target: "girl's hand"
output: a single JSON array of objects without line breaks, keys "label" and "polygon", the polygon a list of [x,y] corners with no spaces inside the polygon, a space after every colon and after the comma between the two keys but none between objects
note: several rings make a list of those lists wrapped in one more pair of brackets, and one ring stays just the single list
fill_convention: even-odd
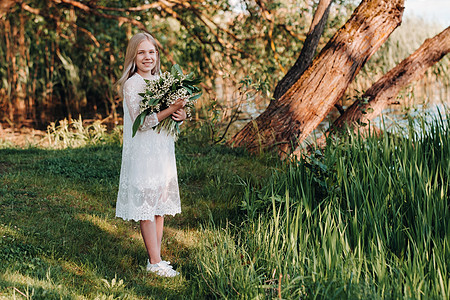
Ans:
[{"label": "girl's hand", "polygon": [[184,107],[185,106],[187,101],[185,99],[181,99],[181,98],[177,100],[172,104],[169,106],[171,107],[176,111]]},{"label": "girl's hand", "polygon": [[182,121],[186,119],[187,117],[186,110],[185,112],[184,108],[180,108],[172,114],[172,119],[176,121]]},{"label": "girl's hand", "polygon": [[[184,99],[180,98],[168,107],[168,108],[161,111],[157,113],[157,117],[159,122],[170,116],[172,116],[173,120],[177,121],[181,121],[185,119],[186,119],[186,113],[183,108],[186,104],[188,102]],[[182,110],[182,112],[179,111]]]}]

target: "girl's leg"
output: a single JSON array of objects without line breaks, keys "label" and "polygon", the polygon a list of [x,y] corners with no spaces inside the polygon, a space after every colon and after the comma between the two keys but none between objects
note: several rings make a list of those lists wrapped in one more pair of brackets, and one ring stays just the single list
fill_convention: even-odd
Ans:
[{"label": "girl's leg", "polygon": [[159,251],[161,251],[161,246],[163,234],[164,220],[164,216],[155,216],[156,229],[157,239],[157,243]]},{"label": "girl's leg", "polygon": [[140,223],[141,232],[149,257],[150,263],[153,264],[159,263],[161,261],[160,250],[161,241],[159,239],[157,231],[157,222],[155,216],[155,221],[141,220]]}]

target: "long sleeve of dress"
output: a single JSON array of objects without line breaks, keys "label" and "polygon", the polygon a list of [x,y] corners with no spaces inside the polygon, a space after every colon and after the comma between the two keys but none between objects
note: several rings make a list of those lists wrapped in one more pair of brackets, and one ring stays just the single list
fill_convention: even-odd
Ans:
[{"label": "long sleeve of dress", "polygon": [[[133,122],[140,113],[140,107],[139,105],[142,97],[138,95],[137,91],[141,90],[143,91],[145,87],[135,85],[141,85],[143,83],[129,80],[125,83],[123,91],[124,95],[124,99],[128,109],[132,122]],[[156,113],[152,113],[154,114],[147,115],[144,121],[139,130],[143,131],[148,130],[159,124],[158,118]]]}]

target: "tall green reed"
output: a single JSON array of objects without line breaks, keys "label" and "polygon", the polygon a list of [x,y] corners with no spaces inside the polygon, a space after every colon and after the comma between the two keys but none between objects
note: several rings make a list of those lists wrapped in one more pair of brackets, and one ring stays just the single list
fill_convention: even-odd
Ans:
[{"label": "tall green reed", "polygon": [[276,297],[290,299],[318,298],[331,299],[395,299],[400,298],[423,299],[446,299],[450,294],[450,284],[448,264],[450,260],[449,224],[450,214],[448,205],[450,176],[449,156],[450,146],[449,122],[448,118],[439,117],[429,124],[418,121],[422,128],[417,131],[411,122],[408,132],[366,137],[351,134],[305,159],[287,164],[274,173],[270,184],[259,188],[247,187],[242,206],[247,213],[247,220],[238,227],[216,230],[212,227],[197,256],[199,275],[197,281],[203,293],[224,298],[257,298]]}]

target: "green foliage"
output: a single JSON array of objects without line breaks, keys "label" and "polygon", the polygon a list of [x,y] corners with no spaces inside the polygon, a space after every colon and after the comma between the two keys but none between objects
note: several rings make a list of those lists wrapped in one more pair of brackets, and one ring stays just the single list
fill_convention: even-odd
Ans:
[{"label": "green foliage", "polygon": [[242,207],[248,218],[241,224],[220,229],[212,226],[197,255],[198,271],[196,279],[204,297],[251,298],[316,299],[383,299],[416,298],[445,299],[450,291],[448,263],[450,256],[449,223],[450,213],[447,201],[450,195],[450,167],[448,163],[450,154],[450,118],[438,118],[427,126],[425,122],[411,123],[408,132],[363,138],[354,134],[330,144],[320,155],[316,154],[296,162],[289,162],[282,168],[274,171],[268,184],[258,188],[248,185],[243,197]]},{"label": "green foliage", "polygon": [[[142,30],[136,26],[113,19],[119,16],[138,22],[147,28],[162,45],[161,54],[163,68],[176,62],[184,69],[191,69],[204,78],[211,94],[205,102],[215,97],[214,92],[215,80],[226,73],[230,75],[231,84],[236,84],[248,74],[255,79],[259,79],[273,86],[297,58],[313,12],[313,3],[309,1],[272,1],[264,10],[259,1],[246,1],[238,4],[227,1],[213,1],[172,3],[169,7],[163,5],[144,10],[124,11],[129,8],[142,6],[138,1],[109,1],[83,2],[89,9],[85,10],[66,2],[48,2],[35,0],[26,2],[29,10],[18,4],[7,14],[0,24],[0,31],[6,38],[0,42],[0,68],[0,93],[3,97],[0,105],[9,109],[7,103],[14,103],[18,95],[14,90],[19,86],[23,86],[24,93],[33,100],[28,108],[37,125],[44,127],[52,120],[76,116],[81,113],[85,119],[117,115],[120,104],[112,85],[121,75],[127,41],[135,33]],[[337,6],[342,7],[340,13],[332,15],[333,20],[344,20],[342,11],[349,11],[340,1]],[[15,37],[8,32],[24,32],[24,42]],[[327,28],[327,34],[334,32],[336,28]],[[13,55],[20,63],[12,65]],[[26,51],[25,55],[19,52],[20,47]],[[99,13],[110,17],[100,17]],[[225,95],[219,95],[221,101]],[[7,31],[7,24],[12,28]]]}]

